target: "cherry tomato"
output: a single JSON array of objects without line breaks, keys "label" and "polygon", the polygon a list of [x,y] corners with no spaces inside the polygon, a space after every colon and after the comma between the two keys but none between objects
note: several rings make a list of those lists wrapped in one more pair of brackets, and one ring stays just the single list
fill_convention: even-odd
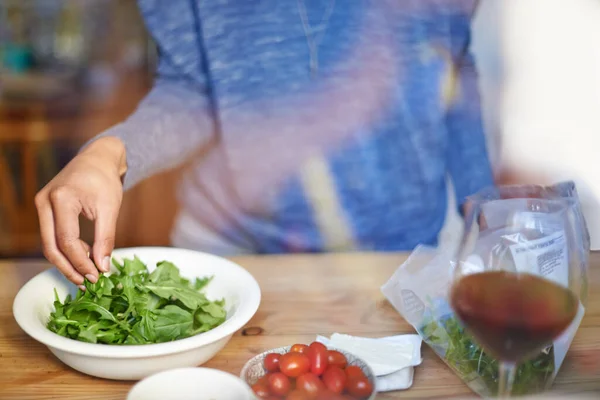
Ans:
[{"label": "cherry tomato", "polygon": [[272,372],[278,372],[279,370],[279,363],[281,355],[282,354],[274,353],[270,353],[265,357],[264,362],[264,366],[267,371]]},{"label": "cherry tomato", "polygon": [[314,374],[318,376],[322,375],[327,368],[328,364],[328,351],[325,345],[318,342],[314,342],[309,345],[308,356],[311,364],[310,371]]},{"label": "cherry tomato", "polygon": [[336,366],[342,369],[344,369],[347,365],[347,360],[345,356],[340,352],[335,350],[329,350],[328,353],[328,365],[331,366]]},{"label": "cherry tomato", "polygon": [[268,387],[268,379],[271,374],[272,373],[267,373],[257,380],[256,384],[260,384]]},{"label": "cherry tomato", "polygon": [[270,375],[268,379],[269,389],[270,393],[279,396],[285,396],[290,392],[291,386],[290,380],[287,376],[280,372],[275,372]]},{"label": "cherry tomato", "polygon": [[340,368],[336,366],[329,366],[327,370],[323,373],[322,379],[327,389],[334,393],[338,394],[342,393],[346,385],[347,377],[344,371]]},{"label": "cherry tomato", "polygon": [[367,398],[371,394],[373,390],[373,386],[366,377],[362,377],[358,378],[349,378],[346,386],[348,393],[355,397],[362,398]]},{"label": "cherry tomato", "polygon": [[252,386],[253,393],[254,392],[258,398],[265,399],[269,397],[270,396],[270,392],[269,391],[268,386],[261,384],[257,383]]},{"label": "cherry tomato", "polygon": [[296,378],[310,370],[310,365],[311,365],[309,357],[303,354],[299,353],[292,352],[281,355],[279,363],[280,371],[289,377]]},{"label": "cherry tomato", "polygon": [[294,390],[288,394],[285,398],[287,400],[308,400],[309,398],[307,394],[304,391],[300,390]]},{"label": "cherry tomato", "polygon": [[324,389],[317,394],[316,400],[345,400],[345,398],[343,395],[335,393],[327,389]]},{"label": "cherry tomato", "polygon": [[345,372],[348,379],[365,377],[365,375],[361,368],[357,366],[349,366],[345,368]]},{"label": "cherry tomato", "polygon": [[290,352],[296,352],[300,353],[305,354],[308,352],[309,346],[308,346],[304,344],[295,344],[291,347]]},{"label": "cherry tomato", "polygon": [[311,398],[315,398],[319,392],[325,389],[325,386],[318,376],[310,372],[309,372],[302,375],[297,379],[296,384],[297,389],[304,391]]}]

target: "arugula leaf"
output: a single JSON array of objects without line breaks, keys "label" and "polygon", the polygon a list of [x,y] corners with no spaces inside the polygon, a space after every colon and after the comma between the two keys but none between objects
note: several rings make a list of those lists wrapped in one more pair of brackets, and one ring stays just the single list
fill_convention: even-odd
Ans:
[{"label": "arugula leaf", "polygon": [[178,268],[172,263],[166,261],[162,261],[157,263],[157,267],[150,275],[150,281],[154,283],[167,282],[175,282],[180,283],[181,277]]},{"label": "arugula leaf", "polygon": [[119,271],[120,274],[123,274],[124,272],[124,268],[123,264],[119,263],[115,258],[112,258],[111,262],[115,268]]},{"label": "arugula leaf", "polygon": [[149,284],[145,286],[156,295],[162,298],[174,302],[179,301],[185,305],[189,309],[195,309],[208,303],[209,302],[204,295],[191,288],[169,282],[161,285]]},{"label": "arugula leaf", "polygon": [[67,312],[67,316],[71,312],[82,310],[93,311],[100,315],[100,318],[107,319],[107,320],[116,321],[115,316],[108,310],[100,305],[89,300],[83,300],[74,302]]},{"label": "arugula leaf", "polygon": [[134,259],[124,259],[123,270],[122,274],[131,276],[139,274],[147,274],[148,272],[145,264],[136,256],[134,256]]},{"label": "arugula leaf", "polygon": [[213,278],[213,276],[209,276],[211,277],[200,278],[196,278],[194,285],[194,287],[196,290],[200,290],[207,286],[212,280]]},{"label": "arugula leaf", "polygon": [[164,309],[156,310],[155,314],[157,317],[153,324],[154,331],[158,342],[166,342],[186,337],[190,335],[193,322],[192,314],[175,305],[167,305]]},{"label": "arugula leaf", "polygon": [[[467,332],[456,318],[451,317],[442,321],[431,319],[419,329],[419,333],[423,338],[465,382],[469,383],[479,380],[489,392],[489,396],[496,396],[498,390],[499,370],[498,361],[486,354]],[[545,390],[554,371],[554,359],[553,346],[551,346],[535,358],[518,365],[512,390],[512,395],[521,395],[537,393]]]},{"label": "arugula leaf", "polygon": [[156,342],[156,337],[153,325],[153,319],[150,315],[150,311],[144,311],[140,319],[135,324],[132,329],[135,332],[140,336],[146,341],[151,342]]},{"label": "arugula leaf", "polygon": [[201,307],[201,310],[215,318],[222,319],[226,318],[226,313],[222,306],[220,306],[215,302],[213,303],[209,303],[204,306]]},{"label": "arugula leaf", "polygon": [[113,264],[118,272],[109,276],[101,275],[96,283],[85,282],[86,291],[78,291],[74,299],[68,294],[62,303],[55,289],[54,309],[47,324],[48,329],[60,335],[83,342],[119,345],[123,344],[136,345],[165,342],[183,338],[213,329],[226,321],[225,300],[209,301],[201,290],[211,281],[212,277],[197,278],[193,284],[187,279],[181,276],[179,270],[173,263],[166,261],[160,262],[152,273],[148,272],[146,265],[135,255],[133,259],[124,259],[122,264],[113,259]]},{"label": "arugula leaf", "polygon": [[97,337],[94,332],[91,331],[86,329],[79,332],[78,336],[78,340],[91,343],[97,343]]},{"label": "arugula leaf", "polygon": [[103,275],[100,275],[96,283],[91,283],[90,281],[86,280],[84,284],[86,288],[86,292],[83,294],[91,294],[96,296],[100,298],[107,295],[110,295],[115,284],[107,277]]}]

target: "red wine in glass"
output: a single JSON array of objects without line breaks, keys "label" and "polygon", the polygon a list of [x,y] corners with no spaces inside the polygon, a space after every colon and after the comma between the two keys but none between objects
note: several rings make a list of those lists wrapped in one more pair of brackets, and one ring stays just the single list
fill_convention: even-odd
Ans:
[{"label": "red wine in glass", "polygon": [[544,278],[529,274],[520,274],[503,271],[488,271],[463,276],[452,286],[450,298],[451,304],[458,317],[484,350],[506,365],[514,367],[518,363],[534,356],[566,330],[574,319],[578,311],[579,301],[572,291]]},{"label": "red wine in glass", "polygon": [[577,297],[568,289],[543,278],[528,274],[518,274],[502,271],[490,271],[463,276],[453,287],[451,294],[451,304],[459,318],[471,333],[490,354],[501,360],[517,362],[532,356],[548,345],[568,327],[576,316],[579,303]]}]

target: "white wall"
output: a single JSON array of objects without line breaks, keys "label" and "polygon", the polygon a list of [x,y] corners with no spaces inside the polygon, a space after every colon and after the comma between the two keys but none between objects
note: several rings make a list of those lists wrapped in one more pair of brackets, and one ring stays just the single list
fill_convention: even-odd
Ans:
[{"label": "white wall", "polygon": [[499,140],[501,136],[501,108],[504,67],[503,48],[503,4],[504,0],[481,0],[472,24],[472,37],[471,50],[474,54],[478,68],[480,89],[482,100],[482,109],[485,127],[488,138],[488,146],[492,165],[498,165],[500,145]]},{"label": "white wall", "polygon": [[496,162],[521,174],[524,180],[533,183],[549,184],[560,180],[573,179],[577,183],[592,239],[592,249],[600,249],[600,0],[482,0],[481,10],[474,23],[474,45],[481,73],[486,123],[490,137],[490,149]]}]

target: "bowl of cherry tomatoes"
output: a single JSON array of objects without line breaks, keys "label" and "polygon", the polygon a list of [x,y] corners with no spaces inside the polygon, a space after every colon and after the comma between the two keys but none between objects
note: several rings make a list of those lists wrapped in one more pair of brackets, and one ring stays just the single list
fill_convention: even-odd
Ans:
[{"label": "bowl of cherry tomatoes", "polygon": [[326,346],[319,342],[314,342],[309,345],[300,344],[272,349],[258,355],[249,360],[243,368],[240,376],[252,389],[256,397],[260,399],[278,400],[306,400],[310,399],[323,400],[372,400],[376,397],[375,377],[368,364],[361,359],[345,351]]}]

